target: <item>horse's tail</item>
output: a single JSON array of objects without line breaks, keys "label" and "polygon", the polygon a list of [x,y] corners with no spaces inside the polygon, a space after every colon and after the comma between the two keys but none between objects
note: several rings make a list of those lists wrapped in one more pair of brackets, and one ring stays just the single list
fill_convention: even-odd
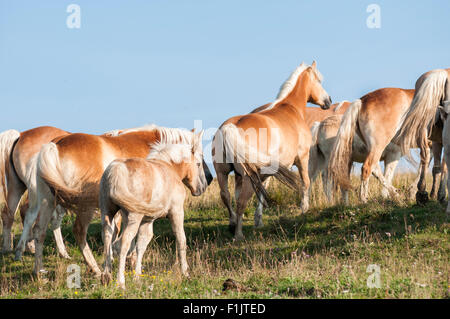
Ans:
[{"label": "horse's tail", "polygon": [[241,167],[247,176],[248,175],[257,194],[262,194],[266,200],[268,197],[267,193],[263,185],[259,174],[273,176],[286,185],[296,190],[299,190],[298,176],[287,167],[283,165],[276,159],[259,151],[259,150],[246,144],[244,138],[241,136],[240,131],[234,124],[226,124],[220,128],[223,141],[224,150],[227,162],[234,164],[235,168]]},{"label": "horse's tail", "polygon": [[336,138],[331,154],[328,166],[329,177],[335,187],[339,185],[345,190],[351,189],[351,182],[349,178],[351,160],[352,156],[352,149],[353,141],[356,130],[358,118],[362,105],[362,101],[357,98],[349,107],[344,114]]},{"label": "horse's tail", "polygon": [[317,121],[313,123],[311,127],[312,143],[312,145],[316,145],[317,143],[319,130],[320,124],[322,122]]},{"label": "horse's tail", "polygon": [[15,142],[17,141],[21,134],[16,130],[12,129],[4,132],[0,133],[0,165],[1,193],[6,203],[7,195],[7,188],[6,171],[10,164],[10,159],[12,151],[14,147]]},{"label": "horse's tail", "polygon": [[57,145],[54,143],[49,143],[42,146],[37,159],[37,176],[43,179],[46,184],[54,191],[55,195],[64,202],[65,200],[79,196],[82,193],[81,188],[75,180],[68,181],[64,178],[65,174],[61,164]]},{"label": "horse's tail", "polygon": [[323,159],[323,155],[318,144],[318,138],[320,130],[321,122],[320,122],[315,121],[311,127],[312,143],[310,148],[309,157],[309,177],[310,177],[312,181],[316,176],[321,168],[320,165],[322,163]]},{"label": "horse's tail", "polygon": [[409,149],[418,146],[422,148],[428,147],[426,132],[430,125],[433,121],[438,107],[441,101],[445,96],[445,87],[448,80],[448,74],[446,70],[439,69],[433,71],[427,76],[416,90],[411,104],[407,112],[403,115],[399,130],[394,138],[394,142],[400,146],[403,154],[409,153]]},{"label": "horse's tail", "polygon": [[102,214],[107,211],[110,201],[130,212],[136,211],[140,211],[149,213],[161,211],[164,207],[157,206],[156,208],[154,204],[144,202],[138,199],[130,192],[127,181],[129,174],[125,163],[118,161],[113,161],[108,166],[102,176],[100,184],[99,206],[102,212]]}]

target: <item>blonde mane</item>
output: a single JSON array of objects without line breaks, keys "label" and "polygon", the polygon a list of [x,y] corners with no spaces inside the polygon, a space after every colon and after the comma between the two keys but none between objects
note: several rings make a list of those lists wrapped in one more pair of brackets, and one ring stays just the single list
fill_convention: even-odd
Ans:
[{"label": "blonde mane", "polygon": [[[280,88],[279,92],[276,99],[267,109],[270,109],[287,97],[292,91],[295,87],[296,84],[299,77],[309,66],[303,62],[302,61],[301,65],[296,68],[291,74],[288,79],[284,82]],[[315,68],[315,73],[319,80],[321,82],[323,78],[322,74],[316,69]]]},{"label": "blonde mane", "polygon": [[192,146],[188,144],[176,144],[154,143],[150,152],[147,157],[148,160],[158,160],[170,163],[172,162],[178,164],[185,161],[190,161],[192,153]]},{"label": "blonde mane", "polygon": [[172,162],[178,164],[182,162],[190,162],[193,148],[194,148],[194,156],[196,162],[202,162],[202,144],[196,142],[197,138],[194,132],[182,129],[163,128],[159,128],[161,135],[161,140],[151,145],[151,149],[147,157],[148,160],[160,160],[168,163]]}]

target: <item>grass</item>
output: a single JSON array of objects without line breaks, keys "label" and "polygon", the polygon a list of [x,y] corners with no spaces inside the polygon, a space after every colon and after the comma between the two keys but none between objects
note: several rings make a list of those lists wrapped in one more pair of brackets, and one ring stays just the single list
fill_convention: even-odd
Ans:
[{"label": "grass", "polygon": [[[449,226],[443,205],[432,201],[421,208],[408,201],[396,202],[379,199],[380,188],[375,181],[371,185],[372,200],[366,204],[360,204],[352,193],[349,206],[327,206],[319,181],[313,186],[311,211],[302,215],[299,210],[299,200],[294,192],[273,182],[269,191],[277,204],[264,210],[264,228],[253,229],[254,200],[249,204],[244,225],[245,241],[236,243],[229,232],[227,213],[220,200],[218,186],[215,180],[205,194],[197,198],[190,197],[186,203],[185,229],[188,242],[188,260],[191,278],[183,279],[176,264],[175,239],[167,219],[155,222],[155,237],[148,247],[143,263],[144,273],[139,280],[134,280],[132,270],[128,270],[126,291],[119,290],[113,283],[105,287],[91,274],[86,271],[85,264],[71,232],[74,216],[66,216],[63,222],[62,230],[71,260],[58,258],[52,235],[48,231],[44,253],[44,262],[47,274],[37,281],[31,274],[34,260],[32,255],[26,254],[22,262],[15,262],[12,254],[0,255],[0,298],[7,298],[449,298]],[[89,243],[100,265],[103,261],[100,220],[96,217],[89,229]],[[67,268],[71,263],[81,266],[81,288],[73,289],[67,288]],[[370,275],[366,270],[371,263],[380,266],[380,288],[368,288],[367,280]],[[405,192],[413,177],[407,174],[398,174],[394,184]],[[223,282],[230,277],[240,284],[240,289],[222,291]],[[17,220],[14,228],[16,244],[22,228]],[[117,269],[115,263],[113,276]]]}]

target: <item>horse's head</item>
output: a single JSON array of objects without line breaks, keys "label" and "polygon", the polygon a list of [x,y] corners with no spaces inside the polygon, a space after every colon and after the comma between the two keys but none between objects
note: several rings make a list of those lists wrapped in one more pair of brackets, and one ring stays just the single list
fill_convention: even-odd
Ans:
[{"label": "horse's head", "polygon": [[186,174],[185,178],[183,179],[183,183],[189,188],[193,196],[198,196],[202,194],[206,189],[212,180],[212,176],[203,158],[202,142],[203,130],[197,134],[193,133],[193,138],[191,152],[191,159],[186,163],[187,167]]},{"label": "horse's head", "polygon": [[332,104],[332,100],[328,94],[322,86],[321,81],[322,81],[322,77],[316,66],[316,62],[314,61],[311,66],[304,71],[307,78],[309,82],[309,91],[308,102],[318,105],[323,109],[329,109]]}]

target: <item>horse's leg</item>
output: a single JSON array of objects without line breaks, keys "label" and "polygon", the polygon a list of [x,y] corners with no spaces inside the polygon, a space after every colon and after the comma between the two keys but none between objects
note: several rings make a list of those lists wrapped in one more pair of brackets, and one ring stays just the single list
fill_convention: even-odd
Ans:
[{"label": "horse's leg", "polygon": [[121,238],[120,250],[119,257],[118,276],[117,280],[119,287],[125,289],[125,275],[124,277],[125,269],[126,259],[130,246],[131,242],[136,235],[144,215],[136,213],[132,213],[128,212],[128,221],[126,226],[123,231]]},{"label": "horse's leg", "polygon": [[418,204],[425,204],[428,200],[428,194],[426,190],[426,177],[428,166],[430,159],[430,150],[428,146],[420,150],[420,167],[421,165],[420,172],[420,176],[417,188],[418,188],[418,190],[416,194],[416,200]]},{"label": "horse's leg", "polygon": [[[262,194],[259,194],[258,200],[257,207],[254,214],[254,227],[256,228],[260,228],[264,226],[262,219],[263,211],[263,201],[264,199]],[[263,182],[263,184],[266,191],[269,186],[270,182],[270,177]]]},{"label": "horse's leg", "polygon": [[370,158],[369,155],[364,162],[362,167],[361,170],[361,179],[360,190],[359,194],[361,202],[365,203],[368,201],[369,191],[369,180],[372,172],[373,158],[373,154]]},{"label": "horse's leg", "polygon": [[53,233],[57,247],[58,251],[60,257],[67,259],[70,259],[70,257],[66,250],[66,249],[61,231],[61,224],[62,220],[66,213],[65,209],[59,205],[57,205],[53,215],[54,216],[54,220],[52,220],[52,225]]},{"label": "horse's leg", "polygon": [[[344,204],[347,205],[349,204],[349,190],[342,187],[340,187],[341,191],[341,199]],[[351,173],[353,165],[353,160],[349,162],[348,171],[348,180],[351,180]],[[330,194],[332,190],[332,186],[329,182],[330,192]]]},{"label": "horse's leg", "polygon": [[[397,152],[389,152],[385,157],[384,162],[385,166],[384,173],[384,178],[388,186],[389,187],[384,187],[383,183],[382,182],[383,187],[381,193],[383,198],[389,198],[390,194],[390,189],[395,189],[392,185],[392,183],[396,167],[397,167],[399,160],[401,156],[401,153]],[[395,193],[397,194],[397,190]]]},{"label": "horse's leg", "polygon": [[73,226],[73,230],[74,236],[78,244],[84,258],[89,267],[94,273],[97,277],[101,277],[101,272],[97,264],[90,248],[86,240],[88,228],[91,220],[96,210],[89,209],[91,210],[85,210],[78,212],[75,222]]},{"label": "horse's leg", "polygon": [[[368,201],[369,189],[369,179],[372,174],[373,169],[376,164],[379,169],[379,162],[384,148],[379,147],[375,140],[369,140],[369,145],[367,145],[369,152],[363,164],[361,171],[361,184],[360,197],[361,201],[365,203]],[[384,179],[381,173],[381,168],[377,177],[380,177],[383,181]]]},{"label": "horse's leg", "polygon": [[[112,246],[113,256],[118,256],[120,252],[120,245],[122,233],[120,233],[120,229],[119,231],[118,229],[116,234],[115,229],[113,231],[113,239]],[[118,224],[119,219],[118,215],[120,215],[120,228],[122,229],[126,228],[127,221],[128,215],[122,212],[124,211],[120,210],[119,211],[114,217],[113,222],[113,226]]]},{"label": "horse's leg", "polygon": [[108,201],[101,209],[102,233],[102,238],[104,245],[104,268],[103,272],[101,276],[101,282],[105,285],[109,283],[112,279],[113,246],[114,234],[116,226],[115,225],[115,216],[122,214],[117,214],[119,207],[114,204]]},{"label": "horse's leg", "polygon": [[[15,260],[17,261],[22,259],[23,252],[25,251],[28,240],[31,239],[32,242],[34,239],[32,228],[35,222],[39,212],[40,206],[36,198],[36,194],[30,191],[30,188],[28,194],[29,203],[29,207],[24,215],[23,228],[21,236],[17,244],[15,252]],[[34,251],[36,252],[36,247],[34,247]]]},{"label": "horse's leg", "polygon": [[446,191],[445,186],[447,182],[448,176],[448,170],[446,162],[445,155],[444,158],[441,163],[442,170],[440,184],[438,192],[438,201],[442,203],[443,202],[445,201],[446,197]]},{"label": "horse's leg", "polygon": [[189,277],[187,260],[186,259],[186,238],[184,229],[183,225],[184,221],[184,210],[181,202],[181,205],[171,208],[169,212],[169,217],[171,221],[172,229],[175,235],[176,239],[176,243],[181,270],[183,276]]},{"label": "horse's leg", "polygon": [[309,190],[310,184],[309,171],[308,173],[309,168],[308,164],[309,158],[309,149],[304,148],[298,155],[294,163],[297,167],[299,171],[300,178],[302,185],[302,191],[301,207],[302,213],[306,213],[309,208]]},{"label": "horse's leg", "polygon": [[2,252],[9,252],[13,250],[13,235],[11,231],[14,220],[14,217],[18,207],[18,205],[26,189],[26,187],[13,170],[13,168],[9,166],[6,172],[7,184],[7,188],[6,203],[3,207],[1,214],[3,225],[3,239]]},{"label": "horse's leg", "polygon": [[235,202],[237,207],[236,212],[237,218],[235,234],[234,238],[238,241],[244,239],[244,236],[242,231],[243,221],[243,215],[246,207],[249,200],[253,195],[254,191],[252,187],[251,182],[249,177],[245,175],[239,179],[239,195]]},{"label": "horse's leg", "polygon": [[[26,216],[26,212],[28,211],[29,207],[29,200],[27,195],[27,198],[25,202],[21,204],[19,208],[20,212],[21,220],[22,220],[22,224],[24,227]],[[35,250],[34,242],[32,234],[31,227],[28,233],[28,242],[27,240],[25,251],[34,254]]]},{"label": "horse's leg", "polygon": [[219,163],[214,162],[214,166],[216,171],[217,176],[217,180],[220,188],[220,194],[222,201],[227,209],[229,214],[229,230],[233,233],[235,229],[236,221],[236,215],[232,207],[231,198],[230,193],[228,187],[228,176],[230,171],[229,164]]},{"label": "horse's leg", "polygon": [[438,182],[439,184],[441,180],[442,168],[441,159],[442,147],[442,143],[437,142],[433,141],[432,144],[432,150],[434,161],[432,170],[433,180],[432,189],[430,195],[431,199],[435,200],[437,199],[438,187]]},{"label": "horse's leg", "polygon": [[[328,170],[326,167],[322,172],[321,174],[322,178],[322,184],[323,190],[326,196],[326,199],[328,204],[332,203],[333,199],[331,183],[330,183],[328,175]],[[314,180],[311,181],[314,182]]]},{"label": "horse's leg", "polygon": [[145,217],[142,221],[138,231],[136,242],[136,246],[137,256],[136,261],[135,274],[138,278],[142,273],[142,262],[143,256],[146,250],[148,245],[153,237],[153,224],[154,220],[146,220]]},{"label": "horse's leg", "polygon": [[[38,197],[38,204],[36,208],[37,212],[36,214],[39,214],[39,218],[37,219],[36,223],[33,228],[33,234],[35,242],[35,263],[33,273],[38,276],[40,272],[44,270],[43,267],[43,246],[46,234],[47,227],[50,221],[53,212],[55,208],[54,203],[54,199],[49,190],[45,196],[46,197]],[[17,255],[18,251],[16,251],[16,259]]]},{"label": "horse's leg", "polygon": [[[448,119],[446,119],[444,123],[443,134],[442,136],[444,149],[444,156],[443,156],[447,169],[450,165],[450,123],[448,123]],[[450,216],[450,201],[449,199],[446,210],[447,220]],[[450,195],[450,178],[447,178],[447,188]]]},{"label": "horse's leg", "polygon": [[396,199],[398,199],[399,196],[395,187],[392,186],[385,178],[382,173],[382,171],[379,162],[377,162],[374,166],[372,172],[372,173],[379,181],[383,187],[387,190],[388,194]]}]

